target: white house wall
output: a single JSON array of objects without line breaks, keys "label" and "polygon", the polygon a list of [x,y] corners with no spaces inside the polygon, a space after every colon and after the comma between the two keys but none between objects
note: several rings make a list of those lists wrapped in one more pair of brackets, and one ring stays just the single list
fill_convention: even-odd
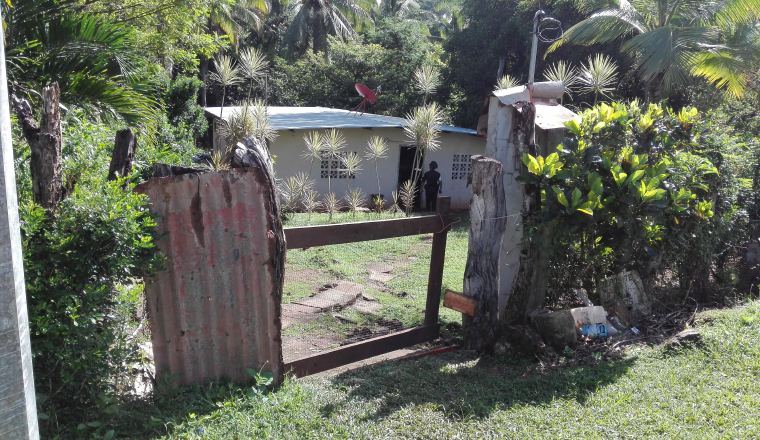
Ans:
[{"label": "white house wall", "polygon": [[[397,189],[400,150],[400,146],[408,144],[402,129],[392,128],[368,129],[356,129],[352,128],[340,130],[347,141],[344,152],[356,152],[362,157],[361,170],[356,175],[356,179],[331,179],[332,192],[343,198],[347,192],[354,188],[361,188],[367,195],[377,193],[377,182],[374,162],[364,158],[368,140],[373,136],[380,136],[385,138],[389,147],[388,157],[379,161],[378,166],[382,194],[390,201],[392,191]],[[443,194],[452,198],[452,209],[468,209],[471,192],[466,179],[451,179],[454,154],[465,155],[485,154],[485,138],[455,133],[442,133],[440,149],[426,153],[423,167],[427,170],[429,162],[435,160],[439,166],[438,170],[442,175]],[[303,156],[305,148],[303,138],[306,130],[283,130],[270,146],[271,153],[275,156],[275,172],[278,178],[285,179],[301,172],[309,174],[310,164]],[[328,193],[328,179],[320,177],[320,161],[314,161],[310,175],[315,183],[315,190],[322,194]]]}]

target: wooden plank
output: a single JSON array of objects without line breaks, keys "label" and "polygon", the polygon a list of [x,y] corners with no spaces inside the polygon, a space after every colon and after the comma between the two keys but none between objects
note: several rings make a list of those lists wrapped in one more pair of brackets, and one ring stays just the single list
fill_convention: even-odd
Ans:
[{"label": "wooden plank", "polygon": [[453,291],[448,290],[445,292],[443,305],[446,307],[464,314],[470,317],[474,317],[477,309],[477,301],[474,299]]},{"label": "wooden plank", "polygon": [[443,227],[443,223],[438,214],[418,217],[339,224],[284,228],[288,249],[295,249],[382,239],[439,232]]},{"label": "wooden plank", "polygon": [[[425,314],[425,324],[430,326],[438,324],[439,313],[445,257],[447,237],[449,226],[445,225],[446,227],[435,233],[433,237],[431,255]],[[448,217],[450,205],[450,197],[439,197],[437,203],[437,216],[445,221]]]},{"label": "wooden plank", "polygon": [[359,342],[304,358],[288,362],[284,366],[286,372],[292,372],[297,378],[327,370],[413,345],[430,341],[438,337],[439,332],[438,325],[430,326],[426,325]]}]

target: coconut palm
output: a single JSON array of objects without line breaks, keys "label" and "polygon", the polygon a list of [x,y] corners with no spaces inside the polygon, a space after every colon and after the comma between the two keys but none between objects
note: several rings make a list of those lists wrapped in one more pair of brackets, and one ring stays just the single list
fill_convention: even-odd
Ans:
[{"label": "coconut palm", "polygon": [[344,39],[354,38],[356,34],[354,26],[365,21],[369,16],[369,11],[377,4],[370,0],[296,0],[289,4],[289,13],[292,18],[285,36],[285,43],[290,47],[291,51],[298,52],[305,51],[310,45],[314,52],[323,52],[327,50],[328,36],[332,35]]},{"label": "coconut palm", "polygon": [[647,94],[650,99],[655,99],[662,94],[666,95],[691,77],[702,77],[733,95],[742,95],[745,85],[744,76],[738,73],[748,58],[757,55],[745,49],[743,44],[727,44],[725,37],[737,28],[760,20],[760,0],[726,0],[709,2],[689,0],[642,0],[636,1],[618,0],[615,7],[600,10],[568,29],[562,37],[549,48],[550,52],[566,43],[583,45],[604,44],[624,39],[620,48],[622,52],[632,57],[637,74],[647,85]]}]

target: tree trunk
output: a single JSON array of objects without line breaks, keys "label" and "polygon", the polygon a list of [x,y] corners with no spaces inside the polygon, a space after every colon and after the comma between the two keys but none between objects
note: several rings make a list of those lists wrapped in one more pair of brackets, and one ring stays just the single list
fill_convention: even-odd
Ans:
[{"label": "tree trunk", "polygon": [[199,73],[199,77],[202,82],[199,92],[199,105],[205,108],[207,105],[207,83],[208,77],[209,59],[205,56],[200,56]]},{"label": "tree trunk", "polygon": [[131,171],[135,153],[137,146],[136,137],[130,129],[118,130],[115,137],[115,143],[110,164],[108,176],[108,180],[114,180],[118,177],[123,177],[128,175]]},{"label": "tree trunk", "polygon": [[[529,314],[533,311],[542,308],[544,304],[546,291],[546,268],[551,245],[551,225],[545,225],[532,234],[523,238],[520,266],[514,288],[507,299],[504,314],[504,320],[506,324],[523,324],[527,322]],[[518,153],[525,153],[536,154],[536,147],[534,143],[535,117],[535,105],[529,102],[517,102],[515,106],[513,128],[510,141],[514,144]],[[535,218],[540,210],[540,194],[537,189],[526,186],[526,204],[523,208],[523,225],[532,224],[531,219]],[[526,234],[529,229],[524,227]]]},{"label": "tree trunk", "polygon": [[491,353],[499,335],[498,318],[499,270],[499,261],[502,239],[507,224],[506,199],[504,190],[503,167],[499,161],[481,156],[474,156],[472,163],[472,188],[473,194],[470,206],[470,227],[468,256],[464,280],[464,295],[477,300],[477,306],[474,317],[470,318],[465,316],[463,320],[465,327],[465,346],[470,349]]},{"label": "tree trunk", "polygon": [[33,196],[35,201],[48,210],[54,209],[63,197],[63,188],[61,176],[62,164],[61,149],[62,139],[60,105],[60,89],[56,82],[42,89],[42,110],[41,121],[38,127],[34,117],[31,106],[27,100],[13,97],[13,107],[22,125],[23,134],[31,149],[31,158],[30,162]]}]

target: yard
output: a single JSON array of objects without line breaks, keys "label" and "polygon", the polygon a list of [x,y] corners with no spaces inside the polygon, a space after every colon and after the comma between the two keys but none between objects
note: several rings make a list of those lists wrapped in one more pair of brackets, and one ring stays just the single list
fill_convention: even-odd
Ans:
[{"label": "yard", "polygon": [[[155,405],[126,407],[116,435],[137,438],[372,438],[645,438],[753,438],[760,428],[760,388],[756,387],[760,368],[760,301],[730,309],[705,311],[696,316],[695,325],[704,338],[701,345],[682,347],[632,345],[614,360],[591,359],[581,365],[545,369],[533,360],[506,358],[481,358],[463,351],[414,360],[379,364],[335,376],[288,380],[279,390],[267,393],[251,387],[216,386],[187,390],[179,394],[159,396]],[[574,352],[565,352],[561,358],[571,364]]]},{"label": "yard", "polygon": [[[431,234],[328,246],[302,250],[288,249],[283,297],[283,355],[287,361],[352,342],[421,324],[424,316],[431,248]],[[467,254],[468,224],[465,212],[447,236],[447,262],[445,267],[443,285],[454,290],[461,290]],[[326,214],[312,214],[294,213],[285,222],[285,227],[395,218],[403,215],[387,213],[336,213],[330,221]],[[337,309],[319,313],[303,313],[301,304],[313,303],[316,297],[320,301],[331,301],[331,296],[340,295],[341,289],[349,290],[360,297]],[[441,308],[441,320],[443,325],[462,321],[458,313]]]}]

